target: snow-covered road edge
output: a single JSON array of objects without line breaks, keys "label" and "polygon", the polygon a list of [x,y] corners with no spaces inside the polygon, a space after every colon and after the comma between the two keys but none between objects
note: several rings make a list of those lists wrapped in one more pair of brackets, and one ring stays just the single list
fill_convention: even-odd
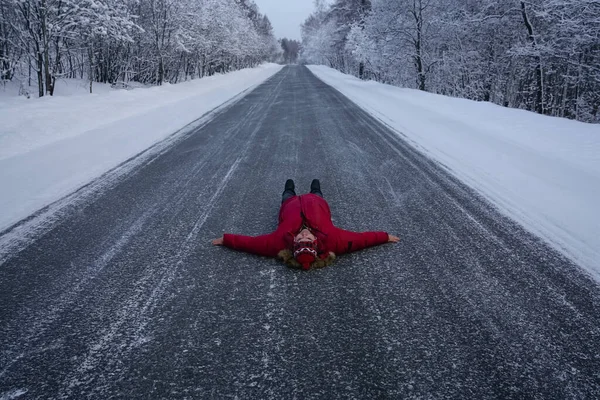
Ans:
[{"label": "snow-covered road edge", "polygon": [[486,197],[501,211],[547,242],[587,270],[595,279],[600,280],[600,214],[597,210],[600,199],[600,126],[563,119],[543,116],[521,110],[509,109],[487,103],[453,98],[361,80],[324,66],[309,66],[310,70],[325,83],[335,88],[362,108],[397,132],[405,140],[421,151],[439,162],[454,175]]},{"label": "snow-covered road edge", "polygon": [[[113,92],[95,96],[76,96],[58,101],[60,108],[48,100],[24,102],[0,110],[0,119],[7,122],[0,130],[0,136],[8,139],[2,145],[3,154],[15,154],[0,159],[0,232],[49,205],[68,198],[70,194],[140,153],[169,137],[175,132],[184,133],[207,121],[222,106],[240,98],[281,70],[282,65],[268,64],[257,68],[243,70],[185,83],[156,88]],[[103,115],[85,115],[92,120],[89,124],[82,124],[81,110],[89,111],[96,108],[104,114],[113,112],[121,116],[105,124],[96,120]],[[53,115],[46,133],[38,140],[36,128],[47,115]],[[78,124],[82,128],[67,135],[60,131],[60,123],[68,130],[71,122]],[[10,131],[10,126],[19,127],[19,131]],[[128,104],[133,107],[127,112]]]}]

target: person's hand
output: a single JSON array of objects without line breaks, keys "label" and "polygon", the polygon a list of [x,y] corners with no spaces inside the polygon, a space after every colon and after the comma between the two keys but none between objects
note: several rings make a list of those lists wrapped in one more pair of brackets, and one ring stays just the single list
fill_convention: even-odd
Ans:
[{"label": "person's hand", "polygon": [[223,245],[223,237],[220,237],[220,238],[212,240],[212,244],[216,246],[220,246]]},{"label": "person's hand", "polygon": [[388,242],[395,243],[396,243],[400,241],[400,238],[396,236],[388,234]]}]

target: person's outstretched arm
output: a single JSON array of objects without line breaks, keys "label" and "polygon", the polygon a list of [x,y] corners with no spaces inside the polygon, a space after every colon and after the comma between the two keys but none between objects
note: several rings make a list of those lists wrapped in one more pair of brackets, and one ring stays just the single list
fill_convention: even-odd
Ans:
[{"label": "person's outstretched arm", "polygon": [[335,236],[336,236],[334,253],[337,255],[348,253],[364,249],[368,247],[379,245],[386,243],[396,243],[400,240],[397,236],[391,235],[386,232],[381,231],[365,232],[354,232],[335,227]]},{"label": "person's outstretched arm", "polygon": [[233,234],[225,234],[220,238],[212,240],[212,245],[221,245],[235,250],[242,251],[258,255],[270,257],[277,257],[278,252],[285,247],[284,238],[274,232],[269,234],[257,236],[249,236]]}]

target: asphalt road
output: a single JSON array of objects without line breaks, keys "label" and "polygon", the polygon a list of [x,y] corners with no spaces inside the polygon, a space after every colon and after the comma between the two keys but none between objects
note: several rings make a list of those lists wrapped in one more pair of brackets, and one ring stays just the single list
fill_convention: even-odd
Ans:
[{"label": "asphalt road", "polygon": [[[573,264],[502,215],[478,195],[301,66],[290,66],[220,113],[212,121],[180,137],[117,179],[101,178],[94,196],[71,196],[57,220],[18,250],[4,255],[0,271],[0,399],[248,399],[387,399],[592,399],[600,397],[600,286]],[[400,236],[402,241],[343,256],[332,267],[306,272],[289,269],[277,261],[211,246],[209,240],[227,232],[257,235],[274,230],[284,181],[294,177],[298,193],[306,192],[313,177],[321,180],[323,193],[330,203],[335,225],[352,230],[384,230]],[[4,234],[18,236],[19,226]]]}]

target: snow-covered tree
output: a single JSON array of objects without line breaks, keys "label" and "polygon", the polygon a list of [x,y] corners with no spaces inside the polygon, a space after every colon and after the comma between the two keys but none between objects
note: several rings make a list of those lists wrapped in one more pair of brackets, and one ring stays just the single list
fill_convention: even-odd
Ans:
[{"label": "snow-covered tree", "polygon": [[300,50],[300,42],[290,39],[284,38],[280,40],[280,44],[283,51],[283,62],[287,64],[296,63],[298,59],[298,55]]},{"label": "snow-covered tree", "polygon": [[361,77],[448,95],[492,102],[506,106],[522,108],[546,114],[600,123],[600,0],[509,0],[501,2],[491,0],[373,0],[365,12],[357,12],[357,1],[337,0],[329,7],[320,2],[316,10],[303,24],[302,61],[308,63],[320,63]]},{"label": "snow-covered tree", "polygon": [[75,33],[77,38],[87,49],[89,71],[88,76],[91,94],[93,81],[98,79],[98,72],[97,51],[116,42],[134,42],[131,33],[133,29],[140,29],[134,23],[125,5],[120,0],[81,0],[72,5],[65,23]]},{"label": "snow-covered tree", "polygon": [[364,67],[352,57],[346,46],[351,29],[354,24],[360,25],[371,6],[371,0],[335,0],[328,8],[321,0],[315,3],[317,10],[302,24],[302,52],[301,59],[305,62],[325,63],[330,66],[345,72],[355,72],[361,74]]},{"label": "snow-covered tree", "polygon": [[281,52],[268,17],[261,14],[253,0],[0,0],[0,80],[28,80],[32,74],[37,77],[39,95],[53,94],[55,80],[62,77],[87,77],[92,82],[97,81],[110,83],[136,81],[144,83],[159,84],[252,66],[267,60],[275,60]]}]

